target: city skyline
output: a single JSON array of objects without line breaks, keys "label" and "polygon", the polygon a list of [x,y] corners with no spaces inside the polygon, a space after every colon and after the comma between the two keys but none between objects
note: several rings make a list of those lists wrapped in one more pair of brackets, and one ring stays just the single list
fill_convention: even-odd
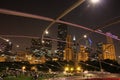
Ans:
[{"label": "city skyline", "polygon": [[[89,5],[87,1],[72,11],[61,19],[61,20],[70,22],[78,24],[92,29],[95,29],[105,23],[116,17],[119,17],[120,15],[119,7],[120,7],[119,2],[120,4],[119,0],[110,0],[108,1],[102,0],[100,1],[102,2],[97,5]],[[0,8],[3,9],[7,9],[9,10],[21,12],[33,14],[43,16],[49,17],[54,19],[59,15],[66,9],[78,0],[71,1],[67,0],[66,1],[62,0],[63,1],[57,1],[53,0],[51,1],[47,0],[43,0],[41,1],[13,1],[15,2],[9,1],[0,1]],[[9,35],[26,36],[41,37],[42,34],[44,29],[51,23],[47,21],[38,20],[29,18],[8,15],[4,14],[0,14],[0,23],[1,27],[0,34],[3,35]],[[12,44],[20,45],[21,49],[30,45],[27,44],[30,44],[30,40],[29,39],[17,38],[10,38],[10,40],[14,43]],[[69,27],[69,31],[72,35],[76,35],[77,39],[83,35],[84,34],[89,33],[89,31],[83,30],[83,29],[70,26],[67,27]],[[120,29],[120,27],[119,29],[120,24],[117,24],[110,26],[100,30],[104,31],[102,32],[110,32],[115,35],[119,37],[120,37],[119,33]],[[104,36],[97,34],[92,33],[89,37],[94,41],[96,41],[93,43],[99,42],[105,39],[105,36]],[[56,29],[57,24],[55,23],[49,30],[50,34],[49,34],[51,38],[52,35],[52,38],[56,38],[57,34],[54,33],[57,33],[57,27]],[[118,56],[120,55],[120,51],[119,50],[120,46],[119,45],[119,41],[114,40],[116,44],[117,52],[116,52]],[[22,43],[21,45],[18,43]],[[4,37],[7,38],[9,37]],[[93,45],[95,45],[94,43]],[[24,6],[21,6],[22,5]],[[20,40],[17,40],[18,39]]]}]

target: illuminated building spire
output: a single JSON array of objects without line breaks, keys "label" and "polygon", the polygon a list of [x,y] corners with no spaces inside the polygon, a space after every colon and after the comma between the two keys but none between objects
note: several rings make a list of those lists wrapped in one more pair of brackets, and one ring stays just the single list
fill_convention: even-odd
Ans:
[{"label": "illuminated building spire", "polygon": [[73,41],[76,41],[76,37],[74,35],[73,37]]}]

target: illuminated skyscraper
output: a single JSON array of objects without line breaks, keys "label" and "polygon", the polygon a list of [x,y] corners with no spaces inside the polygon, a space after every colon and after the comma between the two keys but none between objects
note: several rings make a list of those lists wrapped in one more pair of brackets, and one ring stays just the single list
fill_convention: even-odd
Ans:
[{"label": "illuminated skyscraper", "polygon": [[80,47],[80,52],[78,54],[78,61],[87,61],[88,59],[88,53],[86,51],[86,47],[82,45]]},{"label": "illuminated skyscraper", "polygon": [[[107,44],[104,44],[103,47],[103,59],[105,59],[116,60],[115,49],[113,41],[111,37],[107,36]],[[112,33],[107,33],[110,34]]]},{"label": "illuminated skyscraper", "polygon": [[69,35],[67,35],[66,42],[67,42],[64,52],[64,60],[70,61],[73,60],[73,55],[71,43],[71,36]]}]

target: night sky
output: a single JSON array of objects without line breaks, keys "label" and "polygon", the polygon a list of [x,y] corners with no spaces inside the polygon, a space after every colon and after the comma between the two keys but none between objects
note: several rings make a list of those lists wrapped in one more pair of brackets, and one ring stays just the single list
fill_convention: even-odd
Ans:
[{"label": "night sky", "polygon": [[[97,5],[90,4],[88,0],[86,0],[83,4],[76,8],[68,14],[61,19],[61,20],[77,24],[81,25],[88,28],[95,29],[100,26],[108,22],[114,18],[120,17],[120,0],[100,0],[100,3],[96,4]],[[55,19],[64,11],[77,1],[78,0],[0,0],[0,9],[6,9],[14,11],[22,12],[37,15],[43,16]],[[26,36],[41,37],[41,35],[45,29],[51,22],[47,21],[40,20],[36,19],[28,18],[17,16],[2,14],[0,12],[0,35],[9,35]],[[10,40],[14,45],[20,45],[20,48],[18,49],[22,50],[26,48],[24,47],[29,47],[30,43],[30,39],[28,38],[21,38],[9,37]],[[74,35],[78,38],[77,39],[81,37],[84,34],[89,33],[89,31],[79,28],[74,27],[72,26],[68,26],[69,28],[69,34]],[[110,32],[120,38],[120,23],[117,23],[117,24],[109,26],[103,29],[100,29],[104,32]],[[105,42],[105,36],[95,33],[93,33],[88,36],[92,39],[93,43],[94,46],[96,42],[100,42],[101,41]],[[48,35],[53,38],[56,38],[57,34],[57,23],[55,23],[49,30],[50,34]],[[119,55],[120,55],[120,45],[119,41],[115,40],[114,39],[116,50],[116,54]],[[4,37],[7,38],[9,38],[8,37]],[[55,45],[57,44],[52,44]]]}]

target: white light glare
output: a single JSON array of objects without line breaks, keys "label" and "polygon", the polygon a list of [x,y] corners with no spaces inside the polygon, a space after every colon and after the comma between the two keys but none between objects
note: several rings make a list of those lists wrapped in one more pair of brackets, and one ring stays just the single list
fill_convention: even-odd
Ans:
[{"label": "white light glare", "polygon": [[120,58],[120,56],[117,57]]},{"label": "white light glare", "polygon": [[90,0],[91,3],[95,4],[100,2],[100,0]]},{"label": "white light glare", "polygon": [[21,46],[17,45],[16,45],[17,48]]},{"label": "white light glare", "polygon": [[46,29],[45,34],[49,34],[49,33]]},{"label": "white light glare", "polygon": [[85,38],[87,38],[87,35],[82,36]]},{"label": "white light glare", "polygon": [[75,35],[73,38],[73,41],[77,40],[76,39]]},{"label": "white light glare", "polygon": [[9,42],[9,39],[6,39],[6,42]]},{"label": "white light glare", "polygon": [[44,40],[41,42],[44,43]]}]

